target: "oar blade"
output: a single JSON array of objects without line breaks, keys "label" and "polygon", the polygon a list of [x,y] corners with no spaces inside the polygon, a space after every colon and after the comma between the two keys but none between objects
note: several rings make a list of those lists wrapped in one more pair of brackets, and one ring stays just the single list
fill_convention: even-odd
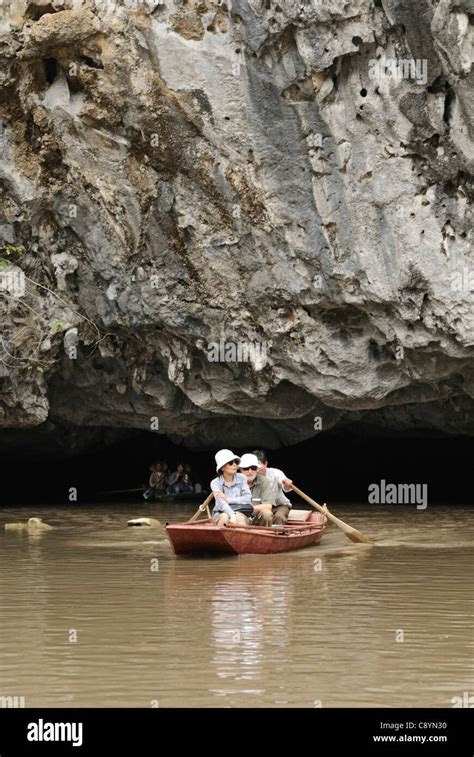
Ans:
[{"label": "oar blade", "polygon": [[345,534],[352,542],[356,543],[360,543],[373,544],[373,541],[368,537],[360,532],[356,530],[352,530],[350,531],[346,531]]}]

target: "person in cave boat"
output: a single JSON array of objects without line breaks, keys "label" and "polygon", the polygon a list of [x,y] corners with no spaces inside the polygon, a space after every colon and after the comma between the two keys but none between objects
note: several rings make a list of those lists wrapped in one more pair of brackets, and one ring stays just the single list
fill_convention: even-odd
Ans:
[{"label": "person in cave boat", "polygon": [[168,494],[188,493],[193,491],[193,486],[189,474],[186,472],[183,464],[179,463],[176,470],[169,476],[169,484],[167,490]]},{"label": "person in cave boat", "polygon": [[157,496],[164,493],[166,489],[166,473],[161,462],[157,462],[150,465],[149,469],[151,472],[149,479],[149,488],[147,488],[143,494],[144,499],[148,499],[153,496]]},{"label": "person in cave boat", "polygon": [[217,452],[215,456],[217,477],[212,480],[210,485],[215,501],[212,516],[218,526],[222,526],[229,522],[241,525],[248,525],[250,516],[253,516],[252,495],[246,477],[243,473],[239,473],[237,469],[241,461],[231,450],[223,449]]},{"label": "person in cave boat", "polygon": [[258,460],[259,466],[257,471],[259,475],[264,476],[268,479],[271,485],[275,501],[272,511],[273,515],[273,524],[278,525],[284,525],[288,519],[289,512],[291,508],[291,501],[286,497],[285,492],[290,492],[291,488],[292,480],[288,478],[284,472],[279,469],[269,467],[267,455],[264,450],[254,450],[253,454]]}]

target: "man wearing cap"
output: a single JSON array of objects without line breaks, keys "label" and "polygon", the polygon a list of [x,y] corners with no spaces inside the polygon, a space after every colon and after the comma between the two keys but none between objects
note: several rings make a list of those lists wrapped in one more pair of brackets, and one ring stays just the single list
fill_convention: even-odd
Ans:
[{"label": "man wearing cap", "polygon": [[246,525],[250,516],[253,514],[252,497],[245,475],[237,472],[237,467],[240,463],[240,458],[228,449],[222,449],[215,454],[217,477],[211,481],[210,487],[215,499],[215,503],[212,514],[217,526],[222,526],[229,522]]},{"label": "man wearing cap", "polygon": [[267,456],[264,450],[255,450],[253,453],[259,461],[258,474],[267,478],[271,485],[275,501],[273,509],[273,525],[284,525],[287,521],[291,505],[290,500],[285,496],[285,492],[291,491],[292,480],[287,478],[284,472],[276,468],[269,468]]},{"label": "man wearing cap", "polygon": [[252,503],[254,510],[252,524],[267,527],[271,527],[273,520],[272,508],[276,503],[270,482],[266,477],[257,474],[259,462],[256,456],[247,452],[241,458],[239,468],[246,477],[252,496]]}]

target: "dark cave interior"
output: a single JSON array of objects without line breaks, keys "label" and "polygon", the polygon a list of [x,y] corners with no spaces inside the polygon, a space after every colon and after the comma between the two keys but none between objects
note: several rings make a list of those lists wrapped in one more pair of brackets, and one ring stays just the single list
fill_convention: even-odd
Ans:
[{"label": "dark cave interior", "polygon": [[[385,480],[387,484],[427,484],[429,504],[471,504],[472,439],[465,437],[393,433],[383,436],[348,427],[340,430],[330,431],[298,444],[267,452],[271,465],[281,468],[297,485],[320,503],[368,504],[368,485]],[[179,461],[191,464],[195,479],[206,489],[215,474],[214,461],[215,449],[196,451],[172,443],[166,436],[133,430],[119,442],[101,446],[93,452],[71,456],[43,456],[39,451],[18,455],[3,446],[1,455],[3,466],[1,506],[23,504],[76,504],[68,501],[70,487],[77,488],[77,504],[108,502],[112,508],[114,501],[141,502],[141,492],[131,492],[109,497],[104,491],[138,488],[148,480],[150,462],[166,460],[172,470]],[[261,446],[250,438],[246,449],[232,449],[237,455]]]}]

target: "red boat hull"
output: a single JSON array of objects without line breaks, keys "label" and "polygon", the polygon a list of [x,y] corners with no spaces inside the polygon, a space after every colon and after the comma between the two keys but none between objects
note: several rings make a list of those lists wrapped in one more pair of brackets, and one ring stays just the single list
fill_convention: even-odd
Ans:
[{"label": "red boat hull", "polygon": [[176,554],[202,553],[245,554],[269,554],[282,553],[304,548],[318,544],[325,528],[326,520],[325,516],[315,512],[308,512],[308,516],[305,521],[289,520],[286,525],[296,527],[281,531],[270,529],[227,527],[217,527],[213,520],[206,520],[166,525],[166,532]]}]

